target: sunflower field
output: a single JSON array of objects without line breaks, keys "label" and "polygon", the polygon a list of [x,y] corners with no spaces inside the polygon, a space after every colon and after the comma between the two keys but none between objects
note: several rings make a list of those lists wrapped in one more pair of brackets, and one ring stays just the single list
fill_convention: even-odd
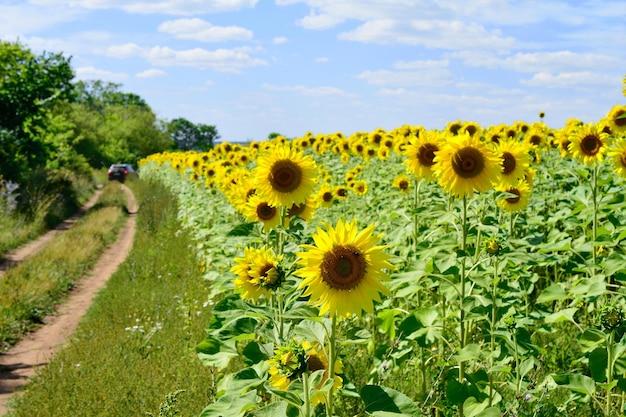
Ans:
[{"label": "sunflower field", "polygon": [[379,417],[422,416],[619,416],[626,410],[626,114],[626,105],[616,106],[597,124],[571,119],[560,129],[549,128],[542,120],[484,127],[472,122],[453,121],[440,131],[407,124],[391,131],[315,134],[239,144],[222,143],[208,152],[171,152],[152,155],[141,162],[142,177],[165,184],[178,197],[180,222],[194,235],[197,259],[212,294],[204,307],[212,311],[205,338],[197,344],[197,358],[207,366],[207,384],[214,384],[217,400],[202,411],[202,417],[273,416],[375,416]]}]

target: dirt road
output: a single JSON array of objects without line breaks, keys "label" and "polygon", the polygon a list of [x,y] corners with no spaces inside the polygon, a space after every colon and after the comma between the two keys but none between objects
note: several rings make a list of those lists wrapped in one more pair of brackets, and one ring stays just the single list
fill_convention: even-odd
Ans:
[{"label": "dirt road", "polygon": [[67,298],[66,302],[59,307],[56,314],[47,318],[44,325],[34,332],[30,334],[5,354],[0,354],[0,416],[7,412],[7,403],[28,381],[38,368],[47,364],[55,353],[60,350],[74,332],[83,316],[87,311],[94,297],[99,290],[104,287],[107,281],[126,258],[132,247],[136,226],[135,214],[138,207],[133,194],[127,186],[121,185],[127,197],[128,210],[130,215],[118,238],[102,255],[88,276],[82,278]]}]

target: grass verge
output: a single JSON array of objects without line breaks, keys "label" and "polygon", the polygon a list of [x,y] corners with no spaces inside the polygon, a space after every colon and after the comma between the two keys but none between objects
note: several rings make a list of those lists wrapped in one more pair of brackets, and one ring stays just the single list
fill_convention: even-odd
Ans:
[{"label": "grass verge", "polygon": [[103,205],[93,209],[72,228],[56,237],[38,253],[9,271],[0,280],[0,349],[4,350],[16,342],[27,332],[42,323],[46,315],[50,314],[78,279],[89,271],[105,248],[109,244],[115,239],[124,218],[120,200],[122,192],[117,185],[110,184],[103,192],[102,201]]},{"label": "grass verge", "polygon": [[202,305],[208,296],[208,288],[202,279],[189,236],[181,228],[176,218],[177,209],[174,199],[162,186],[147,184],[140,181],[133,186],[139,200],[138,227],[133,249],[129,257],[98,295],[69,345],[56,356],[49,365],[37,375],[22,397],[18,398],[10,416],[46,417],[71,415],[120,417],[158,415],[161,404],[172,415],[198,415],[213,396],[213,377],[211,370],[202,366],[195,356],[194,347],[203,337],[209,313]]},{"label": "grass verge", "polygon": [[69,183],[63,192],[49,194],[43,193],[31,198],[32,202],[28,210],[11,213],[0,203],[0,258],[8,252],[37,237],[57,225],[77,211],[80,206],[86,202],[93,193],[94,187],[94,180],[90,178],[78,177]]}]

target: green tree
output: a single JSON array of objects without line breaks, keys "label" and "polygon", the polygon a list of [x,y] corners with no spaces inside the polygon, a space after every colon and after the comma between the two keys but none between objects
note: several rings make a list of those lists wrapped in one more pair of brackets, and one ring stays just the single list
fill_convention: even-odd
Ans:
[{"label": "green tree", "polygon": [[[10,179],[22,179],[27,173],[29,168],[45,166],[47,153],[45,144],[37,140],[37,136],[32,134],[37,125],[43,126],[47,120],[47,112],[60,101],[70,99],[73,91],[72,80],[74,76],[69,59],[60,54],[50,53],[35,55],[26,47],[20,44],[0,41],[0,128],[5,132],[0,135],[0,144],[3,151],[0,154],[0,175]],[[25,130],[28,125],[30,133]]]},{"label": "green tree", "polygon": [[215,142],[219,137],[218,131],[214,125],[196,124],[184,118],[176,118],[169,122],[167,130],[177,149],[186,150],[198,150],[203,151],[212,148]]}]

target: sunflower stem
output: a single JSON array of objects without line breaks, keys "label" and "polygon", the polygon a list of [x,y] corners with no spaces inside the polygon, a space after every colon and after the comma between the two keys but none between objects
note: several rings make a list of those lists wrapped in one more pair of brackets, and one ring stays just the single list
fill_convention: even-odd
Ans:
[{"label": "sunflower stem", "polygon": [[520,367],[518,347],[517,338],[517,334],[516,329],[513,329],[512,331],[514,346],[515,371],[516,377],[516,396],[519,397],[521,386],[520,371],[519,367]]},{"label": "sunflower stem", "polygon": [[[335,374],[336,350],[336,314],[333,314],[331,321],[331,330],[329,344],[329,376],[330,380],[334,382]],[[333,417],[333,399],[334,383],[328,391],[327,408],[327,417]]]},{"label": "sunflower stem", "polygon": [[308,372],[304,372],[303,375],[303,384],[304,406],[304,417],[310,417],[311,415],[310,389],[309,386],[309,377]]},{"label": "sunflower stem", "polygon": [[497,300],[496,296],[498,281],[498,260],[496,256],[494,259],[494,276],[492,284],[492,307],[490,329],[490,350],[491,354],[490,359],[489,390],[489,406],[492,406],[494,395],[494,373],[493,369],[494,363],[495,341],[495,337],[496,317],[497,311],[496,300]]},{"label": "sunflower stem", "polygon": [[[467,224],[467,196],[463,195],[462,214],[462,234],[461,249],[462,253],[460,278],[461,282],[460,311],[460,349],[462,350],[465,346],[465,312],[464,307],[466,271],[466,256]],[[465,371],[465,363],[461,362],[459,365],[459,382],[463,383]],[[460,415],[464,414],[461,407],[460,410]]]},{"label": "sunflower stem", "polygon": [[511,237],[515,236],[514,235],[515,216],[513,212],[510,212],[509,227],[509,236]]},{"label": "sunflower stem", "polygon": [[605,415],[610,417],[612,410],[612,389],[611,385],[613,381],[613,367],[612,362],[615,360],[612,358],[613,348],[612,350],[613,338],[613,331],[611,331],[608,336],[607,343],[607,390],[606,394]]},{"label": "sunflower stem", "polygon": [[593,279],[595,277],[596,267],[596,250],[597,230],[598,216],[597,191],[597,187],[598,167],[595,163],[592,172],[592,188],[593,210],[592,238],[592,264],[591,275]]}]

